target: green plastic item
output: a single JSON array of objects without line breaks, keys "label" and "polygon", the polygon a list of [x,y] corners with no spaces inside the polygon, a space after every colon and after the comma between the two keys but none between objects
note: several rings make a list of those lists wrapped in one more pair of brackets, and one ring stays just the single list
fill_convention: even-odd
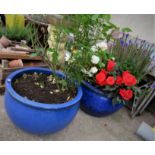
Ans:
[{"label": "green plastic item", "polygon": [[20,28],[24,28],[25,22],[24,15],[16,14],[7,14],[5,15],[6,19],[6,27],[11,29],[11,28],[16,26]]}]

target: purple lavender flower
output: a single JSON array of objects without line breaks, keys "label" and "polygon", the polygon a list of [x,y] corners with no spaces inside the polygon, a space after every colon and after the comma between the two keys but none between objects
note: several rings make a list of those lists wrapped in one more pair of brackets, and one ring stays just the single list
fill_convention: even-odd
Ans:
[{"label": "purple lavender flower", "polygon": [[132,45],[133,44],[131,39],[130,41],[129,39],[129,45]]},{"label": "purple lavender flower", "polygon": [[124,46],[125,44],[124,40],[120,39],[120,42],[121,46]]},{"label": "purple lavender flower", "polygon": [[116,30],[112,33],[112,37],[116,39],[122,38],[123,37],[123,33],[118,30]]},{"label": "purple lavender flower", "polygon": [[151,88],[155,89],[155,81],[151,86]]},{"label": "purple lavender flower", "polygon": [[126,40],[129,36],[129,34],[126,34],[125,36]]},{"label": "purple lavender flower", "polygon": [[120,39],[120,42],[121,46],[126,47],[130,45],[123,40],[124,39]]}]

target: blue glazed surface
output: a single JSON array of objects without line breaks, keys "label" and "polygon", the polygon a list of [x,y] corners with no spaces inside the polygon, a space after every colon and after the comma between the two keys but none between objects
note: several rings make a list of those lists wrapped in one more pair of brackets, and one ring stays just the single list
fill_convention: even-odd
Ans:
[{"label": "blue glazed surface", "polygon": [[[58,131],[64,128],[72,121],[76,114],[79,108],[79,103],[82,96],[82,88],[78,86],[77,96],[73,99],[72,100],[62,104],[44,104],[36,102],[34,102],[23,97],[16,93],[13,88],[11,84],[13,80],[24,73],[31,73],[36,72],[46,74],[51,74],[52,72],[48,69],[44,68],[30,67],[28,68],[16,71],[10,74],[7,78],[5,82],[6,86],[5,97],[5,107],[8,115],[14,124],[25,131],[34,134],[40,134],[38,135],[53,133]],[[59,76],[64,76],[62,72],[57,72],[58,77]]]},{"label": "blue glazed surface", "polygon": [[83,95],[81,101],[81,109],[85,111],[87,113],[91,115],[100,117],[102,116],[106,116],[115,112],[122,108],[124,106],[121,104],[117,104],[113,105],[111,99],[104,96],[103,97],[103,93],[88,83],[84,82],[82,86],[83,91]]}]

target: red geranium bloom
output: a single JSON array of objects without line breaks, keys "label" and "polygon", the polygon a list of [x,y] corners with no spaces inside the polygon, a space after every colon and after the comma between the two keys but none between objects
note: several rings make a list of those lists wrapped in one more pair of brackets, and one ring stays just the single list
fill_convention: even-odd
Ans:
[{"label": "red geranium bloom", "polygon": [[129,89],[129,90],[124,89],[120,89],[119,93],[124,100],[129,101],[131,98],[132,100],[133,95],[133,91]]},{"label": "red geranium bloom", "polygon": [[106,84],[111,86],[114,85],[115,81],[114,77],[113,76],[109,76],[106,80]]},{"label": "red geranium bloom", "polygon": [[117,76],[116,79],[116,84],[118,85],[122,85],[123,84],[123,80],[121,76]]},{"label": "red geranium bloom", "polygon": [[109,60],[107,66],[107,71],[110,71],[108,72],[113,71],[114,68],[116,64],[116,62],[112,60]]},{"label": "red geranium bloom", "polygon": [[104,69],[102,69],[101,72],[105,74],[107,77],[107,71]]},{"label": "red geranium bloom", "polygon": [[124,71],[123,74],[123,81],[126,87],[127,86],[134,86],[137,82],[137,81],[136,77],[132,75],[129,71]]},{"label": "red geranium bloom", "polygon": [[96,76],[96,83],[101,86],[105,85],[106,74],[102,69]]}]

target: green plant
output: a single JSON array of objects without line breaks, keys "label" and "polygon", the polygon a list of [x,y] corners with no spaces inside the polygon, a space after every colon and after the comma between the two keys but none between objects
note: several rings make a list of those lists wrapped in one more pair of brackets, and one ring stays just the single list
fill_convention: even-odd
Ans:
[{"label": "green plant", "polygon": [[3,35],[7,37],[11,40],[17,40],[15,41],[26,40],[28,43],[31,39],[31,36],[33,32],[33,29],[31,24],[28,24],[24,27],[23,28],[18,26],[15,24],[14,26],[10,28],[4,27],[0,27],[0,37],[3,36]]},{"label": "green plant", "polygon": [[[42,50],[42,55],[44,60],[48,65],[54,72],[58,69],[62,70],[66,75],[66,79],[59,79],[55,76],[57,83],[66,88],[70,88],[70,84],[75,82],[72,81],[76,81],[79,85],[83,79],[83,75],[81,71],[84,68],[82,67],[88,65],[89,59],[92,53],[93,52],[92,47],[97,45],[99,41],[103,41],[107,42],[111,40],[113,40],[112,33],[116,30],[120,30],[117,26],[110,22],[111,16],[112,15],[99,15],[95,14],[83,15],[77,14],[79,15],[73,14],[75,15],[63,15],[63,17],[59,23],[49,27],[49,38],[48,42],[50,47],[48,50]],[[66,53],[69,53],[70,57],[67,61],[65,59]],[[105,42],[106,46],[108,45]],[[57,86],[60,87],[60,85]]]},{"label": "green plant", "polygon": [[[81,77],[81,73],[78,71],[81,70],[81,65],[80,60],[78,63],[74,63],[75,59],[78,60],[78,53],[74,54],[69,56],[69,60],[67,59],[65,54],[66,54],[64,50],[66,49],[62,48],[65,44],[63,41],[63,35],[59,28],[55,30],[55,37],[56,41],[53,47],[48,49],[40,50],[44,61],[48,64],[49,68],[53,71],[53,77],[58,88],[58,89],[63,90],[67,90],[65,89],[71,90],[75,90],[75,86],[79,85],[81,82],[82,78]],[[56,74],[56,70],[60,70],[64,72],[66,76],[65,75],[65,79],[58,78]],[[63,53],[64,55],[61,54]]]},{"label": "green plant", "polygon": [[76,14],[78,15],[68,15],[64,16],[64,20],[68,20],[68,24],[69,23],[65,29],[64,29],[67,34],[71,34],[70,33],[74,34],[76,39],[75,40],[73,45],[71,45],[75,47],[73,48],[79,49],[84,48],[82,49],[87,49],[94,45],[95,45],[98,40],[104,40],[109,41],[111,37],[112,32],[118,28],[117,26],[110,22],[111,16],[112,15],[101,14],[103,15],[93,14],[88,14],[82,15]]},{"label": "green plant", "polygon": [[[113,30],[115,30],[117,27],[113,24],[110,21],[111,16],[109,15],[64,15],[62,20],[56,25],[49,28],[50,38],[48,41],[50,46],[50,50],[44,50],[43,57],[47,64],[48,63],[51,69],[55,71],[59,68],[60,69],[67,75],[66,79],[71,79],[71,81],[76,81],[77,83],[81,83],[82,79],[81,68],[82,70],[82,65],[85,61],[87,58],[89,54],[88,49],[89,49],[99,40],[106,40],[110,39],[110,36]],[[65,50],[68,50],[70,54],[70,59],[69,61],[65,61],[65,54],[66,56]],[[70,81],[66,81],[69,82],[69,85],[66,84],[67,88],[70,84]],[[59,80],[56,82],[59,83]],[[82,57],[83,59],[80,58]]]},{"label": "green plant", "polygon": [[81,54],[80,57],[82,67],[81,71],[83,76],[83,78],[85,81],[90,83],[101,91],[103,95],[108,97],[112,99],[114,104],[119,103],[123,103],[125,104],[133,100],[134,96],[137,95],[137,88],[136,88],[138,81],[137,82],[137,77],[132,74],[129,70],[123,70],[121,66],[119,66],[119,62],[116,61],[114,55],[107,50],[98,49],[98,51],[94,52],[90,49],[89,54],[89,55],[85,61],[86,62],[83,62],[83,58]]}]

